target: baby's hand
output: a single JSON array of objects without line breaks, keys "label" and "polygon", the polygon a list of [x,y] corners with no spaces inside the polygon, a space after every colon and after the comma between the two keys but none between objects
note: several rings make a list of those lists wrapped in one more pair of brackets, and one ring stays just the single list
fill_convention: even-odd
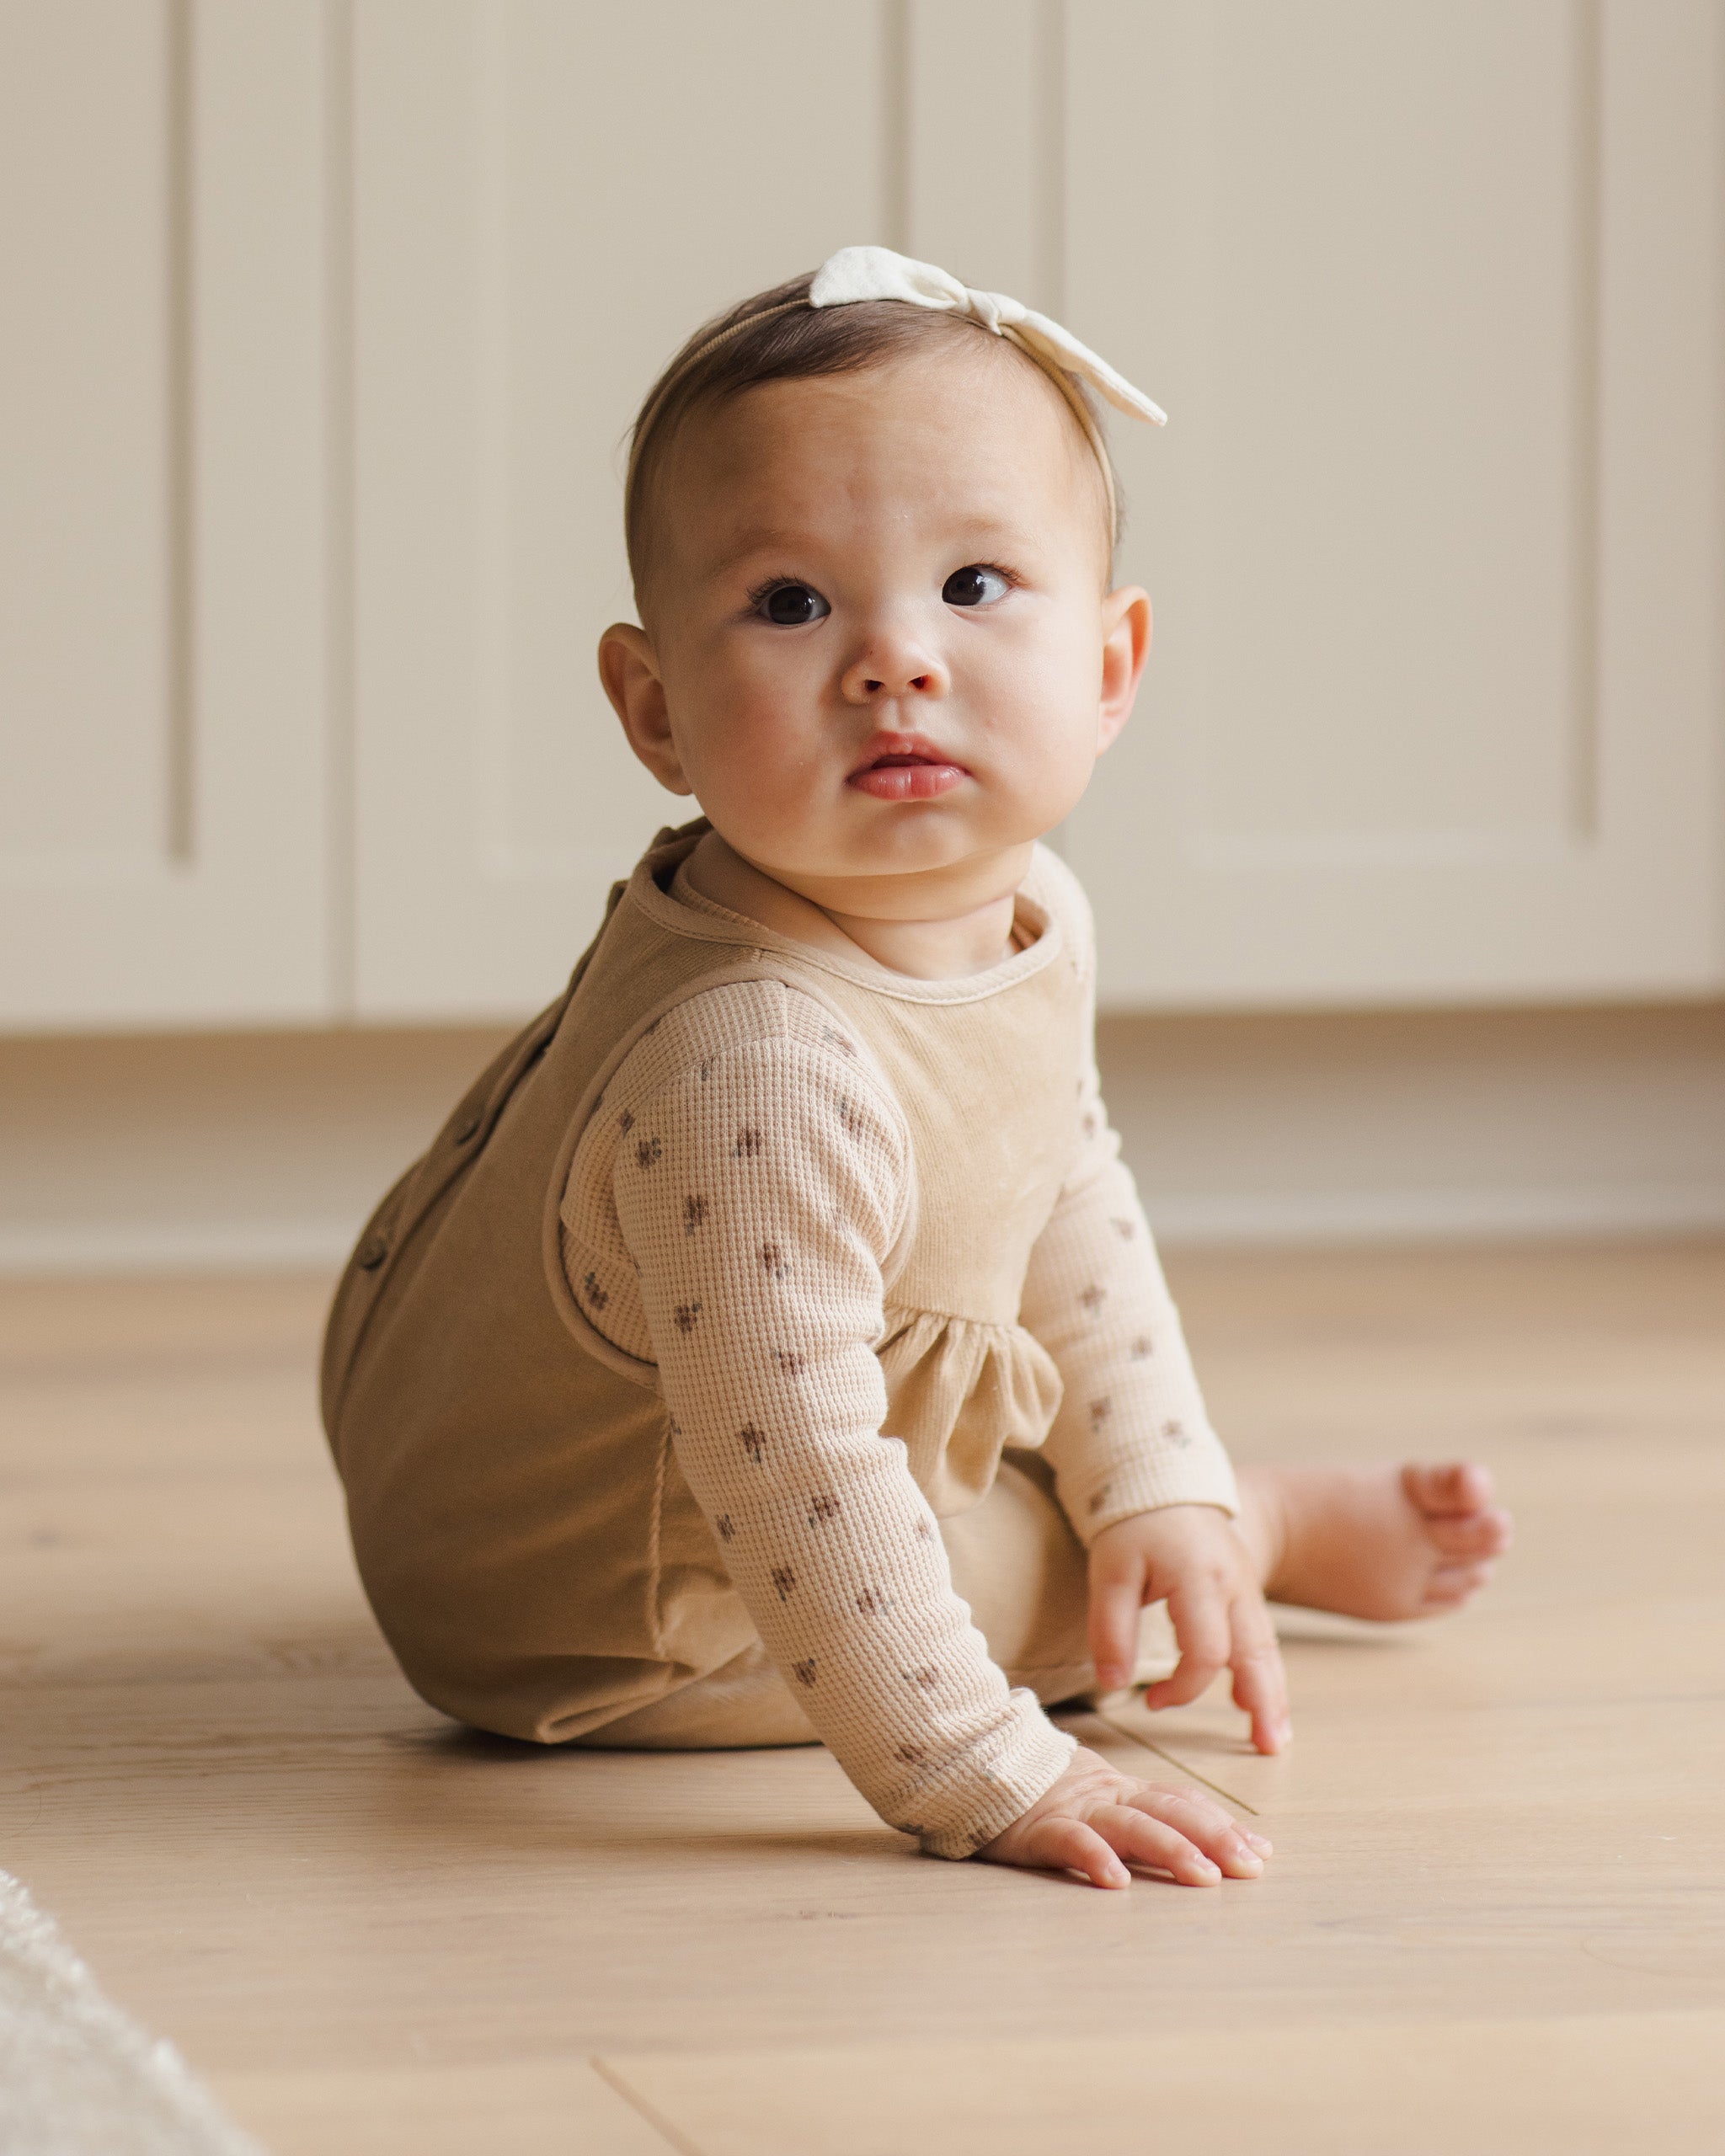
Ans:
[{"label": "baby's hand", "polygon": [[1031,1868],[1076,1870],[1098,1886],[1124,1887],[1131,1883],[1127,1863],[1165,1870],[1179,1884],[1214,1885],[1223,1876],[1256,1878],[1272,1848],[1268,1841],[1238,1828],[1221,1806],[1198,1789],[1146,1783],[1119,1772],[1097,1754],[1080,1748],[1060,1778],[1036,1805],[978,1853],[985,1860]]},{"label": "baby's hand", "polygon": [[1166,1597],[1181,1656],[1172,1676],[1147,1688],[1143,1699],[1150,1709],[1183,1704],[1199,1697],[1221,1668],[1231,1669],[1234,1702],[1251,1716],[1252,1744],[1262,1753],[1278,1753],[1291,1736],[1284,1672],[1252,1560],[1227,1515],[1213,1506],[1181,1503],[1130,1517],[1103,1531],[1090,1551],[1090,1643],[1099,1683],[1119,1688],[1131,1682],[1142,1606]]}]

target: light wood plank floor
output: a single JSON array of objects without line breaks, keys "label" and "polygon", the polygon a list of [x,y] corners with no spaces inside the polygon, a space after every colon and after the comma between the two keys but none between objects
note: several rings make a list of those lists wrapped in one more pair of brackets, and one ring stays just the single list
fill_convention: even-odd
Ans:
[{"label": "light wood plank floor", "polygon": [[884,2156],[913,2148],[1039,2156],[1095,2140],[1147,2149],[1532,2152],[1725,2146],[1717,2066],[1725,2032],[1725,1245],[1187,1258],[1171,1266],[1215,1414],[1241,1459],[1474,1452],[1496,1466],[1522,1531],[1487,1600],[1460,1620],[1392,1634],[1295,1615],[1287,1623],[1298,1739],[1284,1760],[1254,1759],[1221,1701],[1153,1720],[1129,1709],[1088,1731],[1150,1774],[1198,1774],[1262,1815],[1279,1852],[1263,1883],[1106,1896],[1062,1881],[922,1860],[873,1819],[822,1752],[670,1757],[547,1753],[462,1735],[417,1701],[391,1666],[356,1591],[312,1399],[323,1281],[11,1284],[0,1297],[0,1852],[125,2006],[168,2038],[281,2156],[463,2151]]}]

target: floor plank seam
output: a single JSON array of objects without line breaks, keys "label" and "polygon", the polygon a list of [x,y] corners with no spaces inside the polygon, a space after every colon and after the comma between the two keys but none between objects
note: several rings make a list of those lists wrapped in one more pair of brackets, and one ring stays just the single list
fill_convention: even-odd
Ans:
[{"label": "floor plank seam", "polygon": [[595,2072],[625,2100],[648,2125],[662,2136],[669,2146],[681,2156],[709,2156],[708,2153],[675,2127],[632,2088],[603,2057],[592,2056],[590,2062]]},{"label": "floor plank seam", "polygon": [[1162,1760],[1165,1764],[1201,1784],[1223,1799],[1229,1805],[1253,1817],[1263,1817],[1259,1808],[1200,1771],[1182,1758],[1136,1731],[1125,1726],[1108,1713],[1097,1709],[1096,1716],[1112,1732]]}]

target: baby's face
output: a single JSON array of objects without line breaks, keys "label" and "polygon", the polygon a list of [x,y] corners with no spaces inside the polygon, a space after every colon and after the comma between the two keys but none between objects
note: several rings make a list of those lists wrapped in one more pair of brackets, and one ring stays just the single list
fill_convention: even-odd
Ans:
[{"label": "baby's face", "polygon": [[721,835],[756,867],[814,899],[862,878],[951,881],[943,872],[1023,863],[1023,849],[1069,813],[1130,709],[1148,638],[1148,603],[1139,591],[1108,592],[1101,473],[1054,388],[1008,352],[921,355],[862,373],[762,385],[691,422],[659,477],[658,556],[644,603],[651,680],[637,680],[639,724],[623,713],[638,753],[674,791],[692,792]]}]

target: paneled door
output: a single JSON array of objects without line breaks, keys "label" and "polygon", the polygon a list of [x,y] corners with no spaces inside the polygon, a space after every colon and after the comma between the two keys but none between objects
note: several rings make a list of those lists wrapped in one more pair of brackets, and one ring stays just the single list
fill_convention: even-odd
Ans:
[{"label": "paneled door", "polygon": [[606,887],[631,865],[659,825],[697,813],[656,787],[629,755],[595,678],[595,643],[606,622],[633,613],[621,543],[621,442],[638,402],[665,359],[707,313],[887,228],[893,9],[876,5],[570,0],[357,0],[353,56],[355,552],[354,636],[357,775],[357,1008],[363,1017],[513,1015],[553,995],[596,925]]},{"label": "paneled door", "polygon": [[1159,632],[1140,710],[1071,826],[1070,851],[1097,901],[1106,995],[1115,1007],[1425,1002],[1686,994],[1725,983],[1719,676],[1721,11],[1708,0],[1076,0],[1064,9],[1062,305],[1073,327],[1170,409],[1166,435],[1116,426],[1131,517],[1124,568],[1154,594]]},{"label": "paneled door", "polygon": [[0,346],[0,1027],[22,1030],[286,1021],[328,1014],[331,893],[326,844],[323,11],[296,1],[6,0],[0,6],[0,281],[8,325]]}]

